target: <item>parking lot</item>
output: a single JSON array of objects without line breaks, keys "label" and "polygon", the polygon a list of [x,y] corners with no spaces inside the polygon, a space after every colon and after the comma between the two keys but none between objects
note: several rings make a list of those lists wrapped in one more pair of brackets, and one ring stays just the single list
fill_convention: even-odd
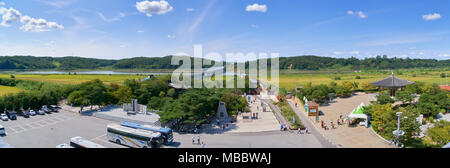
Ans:
[{"label": "parking lot", "polygon": [[83,116],[73,113],[60,110],[60,112],[42,115],[37,115],[26,118],[22,116],[18,116],[16,120],[0,121],[0,125],[4,126],[6,131],[6,136],[2,136],[5,142],[17,148],[54,148],[58,145],[64,143],[69,144],[72,137],[80,136],[106,147],[117,148],[125,148],[125,146],[118,145],[108,141],[106,137],[106,125],[113,122],[112,121],[104,120],[93,117]]},{"label": "parking lot", "polygon": [[[69,144],[72,137],[80,136],[84,138],[109,148],[128,148],[125,146],[119,145],[108,141],[106,135],[106,126],[111,123],[116,122],[89,116],[81,116],[77,113],[61,110],[60,112],[42,115],[37,115],[26,118],[18,115],[17,120],[0,121],[0,125],[4,126],[6,131],[6,136],[3,136],[4,141],[16,148],[54,148],[58,145],[64,143]],[[277,131],[271,131],[267,132],[241,133],[205,134],[182,134],[174,133],[175,144],[161,147],[166,148],[198,148],[202,146],[191,143],[191,139],[194,135],[196,138],[200,136],[202,141],[206,144],[205,148],[227,148],[231,147],[238,148],[251,148],[255,147],[270,148],[278,147],[287,148],[316,148],[323,147],[313,135],[299,135],[295,133],[289,133]]]}]

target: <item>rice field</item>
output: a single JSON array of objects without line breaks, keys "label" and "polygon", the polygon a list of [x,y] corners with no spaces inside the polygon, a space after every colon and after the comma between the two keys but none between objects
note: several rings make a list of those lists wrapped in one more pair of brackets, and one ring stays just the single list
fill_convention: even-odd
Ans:
[{"label": "rice field", "polygon": [[[89,81],[97,79],[103,80],[102,81],[106,84],[114,83],[119,84],[123,84],[124,80],[129,79],[136,79],[145,78],[145,76],[131,75],[90,75],[92,74],[86,75],[71,75],[65,74],[45,75],[23,74],[16,74],[15,77],[17,79],[24,80],[28,80],[41,82],[45,82],[63,84],[78,84]],[[0,78],[10,78],[10,74],[0,74]]]},{"label": "rice field", "polygon": [[15,87],[3,86],[0,85],[0,96],[1,96],[12,93],[17,93],[21,91],[21,89]]},{"label": "rice field", "polygon": [[[328,84],[333,81],[339,84],[345,81],[356,82],[362,83],[365,82],[371,82],[383,79],[390,76],[392,72],[382,73],[354,72],[350,73],[322,73],[316,72],[318,73],[280,73],[280,88],[290,89],[294,89],[298,86],[304,86],[310,82],[314,85],[323,84]],[[450,71],[445,71],[439,72],[433,71],[425,72],[403,72],[400,74],[396,74],[395,76],[406,80],[413,81],[421,81],[427,83],[435,83],[441,85],[447,84],[446,78],[441,78],[440,75],[442,73],[446,73],[450,76]],[[340,77],[342,80],[335,80],[335,77]],[[356,79],[356,76],[360,76],[360,79]]]}]

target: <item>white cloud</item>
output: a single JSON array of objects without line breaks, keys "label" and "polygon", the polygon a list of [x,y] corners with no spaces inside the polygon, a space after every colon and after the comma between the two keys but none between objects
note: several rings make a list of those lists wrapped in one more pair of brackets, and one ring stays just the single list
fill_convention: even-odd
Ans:
[{"label": "white cloud", "polygon": [[450,54],[440,54],[442,55],[438,55],[441,57],[450,57]]},{"label": "white cloud", "polygon": [[168,2],[164,0],[158,1],[152,1],[144,0],[146,1],[136,2],[136,7],[139,12],[144,13],[148,16],[150,17],[154,14],[156,14],[161,15],[169,12],[173,10],[173,8]]},{"label": "white cloud", "polygon": [[144,33],[146,31],[141,30],[137,30],[138,33]]},{"label": "white cloud", "polygon": [[65,27],[54,22],[48,22],[47,20],[40,18],[39,19],[33,18],[29,16],[23,16],[20,12],[13,8],[6,9],[6,8],[1,7],[0,10],[0,14],[2,14],[2,21],[0,24],[0,26],[9,27],[11,23],[20,21],[20,22],[24,25],[20,27],[20,29],[26,32],[40,32],[49,31],[52,29],[62,29]]},{"label": "white cloud", "polygon": [[1,21],[0,26],[2,26],[9,27],[11,23],[18,21],[20,21],[22,14],[18,11],[12,8],[7,9],[2,7],[0,9],[0,14],[2,14],[2,23]]},{"label": "white cloud", "polygon": [[177,37],[174,35],[168,35],[169,40],[170,39],[173,39]]},{"label": "white cloud", "polygon": [[355,55],[359,55],[361,53],[358,51],[352,51],[351,54]]},{"label": "white cloud", "polygon": [[62,29],[65,27],[54,22],[49,22],[46,20],[41,18],[39,19],[31,18],[27,16],[24,16],[22,20],[22,21],[24,24],[20,29],[26,32],[41,32],[50,31],[50,29]]},{"label": "white cloud", "polygon": [[259,26],[255,24],[252,24],[251,27],[254,28],[259,28]]},{"label": "white cloud", "polygon": [[187,8],[186,11],[189,12],[193,12],[195,10],[192,8]]},{"label": "white cloud", "polygon": [[362,18],[367,18],[367,15],[365,14],[361,11],[359,11],[358,14],[359,17]]},{"label": "white cloud", "polygon": [[254,3],[256,4],[250,5],[249,5],[246,7],[246,11],[251,12],[261,12],[265,13],[267,10],[267,6],[265,5],[261,5]]},{"label": "white cloud", "polygon": [[352,15],[357,14],[360,18],[365,19],[363,18],[367,18],[367,15],[365,14],[361,11],[355,12],[350,10],[348,11],[347,12],[348,15]]},{"label": "white cloud", "polygon": [[6,5],[5,2],[0,2],[0,6]]},{"label": "white cloud", "polygon": [[437,13],[433,13],[435,14],[427,14],[421,17],[425,20],[426,21],[436,20],[441,18],[441,15]]},{"label": "white cloud", "polygon": [[171,55],[175,56],[191,56],[189,54],[182,52],[173,54]]},{"label": "white cloud", "polygon": [[336,51],[332,53],[335,55],[343,55],[345,53],[343,52]]}]

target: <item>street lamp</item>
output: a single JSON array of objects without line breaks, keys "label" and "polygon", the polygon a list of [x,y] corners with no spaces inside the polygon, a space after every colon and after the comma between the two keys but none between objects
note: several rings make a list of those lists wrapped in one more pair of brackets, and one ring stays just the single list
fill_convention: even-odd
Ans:
[{"label": "street lamp", "polygon": [[394,143],[395,144],[398,146],[399,144],[400,146],[400,140],[403,135],[404,135],[404,131],[400,130],[400,119],[402,112],[398,112],[396,113],[398,117],[397,130],[393,131],[393,135],[397,138],[396,139]]}]

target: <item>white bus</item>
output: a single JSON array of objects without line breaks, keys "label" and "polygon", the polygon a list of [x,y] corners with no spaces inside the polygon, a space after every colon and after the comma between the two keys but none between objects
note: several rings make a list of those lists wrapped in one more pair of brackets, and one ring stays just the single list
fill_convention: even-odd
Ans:
[{"label": "white bus", "polygon": [[164,142],[163,141],[161,137],[161,133],[138,129],[127,127],[122,126],[118,124],[109,124],[107,127],[107,134],[108,140],[114,142],[118,144],[122,144],[130,147],[137,148],[155,148],[162,144]]},{"label": "white bus", "polygon": [[90,141],[83,138],[79,136],[75,137],[70,139],[70,146],[74,147],[75,148],[107,148],[103,146]]},{"label": "white bus", "polygon": [[119,124],[122,126],[139,129],[155,132],[160,132],[164,143],[167,144],[168,144],[172,143],[174,139],[173,137],[173,133],[171,128],[165,128],[149,125],[141,125],[141,124],[124,121]]}]

